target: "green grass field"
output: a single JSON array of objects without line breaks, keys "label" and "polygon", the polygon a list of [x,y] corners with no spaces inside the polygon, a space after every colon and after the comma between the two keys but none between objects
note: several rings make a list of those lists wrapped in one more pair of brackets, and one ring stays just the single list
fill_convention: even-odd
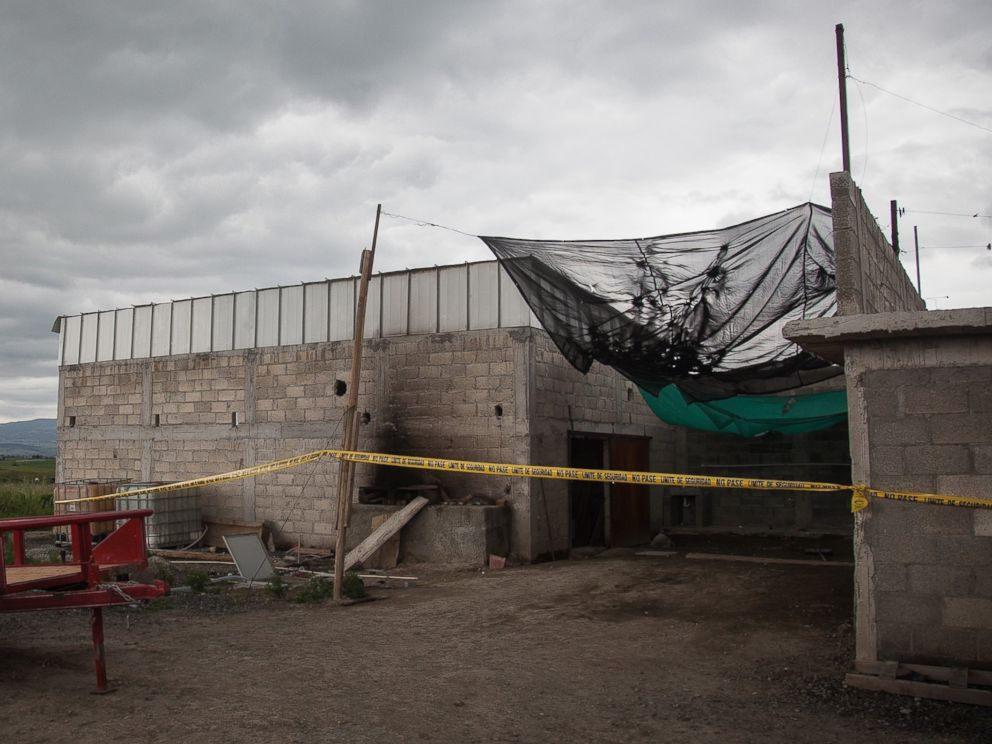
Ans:
[{"label": "green grass field", "polygon": [[7,517],[48,515],[52,513],[53,480],[55,472],[55,459],[0,459],[0,518]]}]

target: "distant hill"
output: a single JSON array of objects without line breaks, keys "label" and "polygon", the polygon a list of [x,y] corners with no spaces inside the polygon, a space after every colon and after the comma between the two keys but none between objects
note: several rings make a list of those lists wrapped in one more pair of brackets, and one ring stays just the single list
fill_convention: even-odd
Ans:
[{"label": "distant hill", "polygon": [[5,423],[0,423],[0,456],[6,456],[29,457],[35,455],[40,455],[46,457],[54,457],[56,453],[56,419],[35,419],[34,420]]}]

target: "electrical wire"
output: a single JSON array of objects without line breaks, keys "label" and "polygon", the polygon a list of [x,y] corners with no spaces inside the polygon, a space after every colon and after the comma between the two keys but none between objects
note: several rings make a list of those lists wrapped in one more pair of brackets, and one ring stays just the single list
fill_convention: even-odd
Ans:
[{"label": "electrical wire", "polygon": [[[865,140],[864,147],[865,156],[861,180],[861,187],[864,188],[868,163],[868,143],[869,141],[867,108],[860,84],[857,87],[860,100],[861,100],[864,120],[864,136]],[[848,75],[853,80],[857,83],[861,82],[852,76]]]},{"label": "electrical wire", "polygon": [[834,114],[836,110],[837,102],[836,98],[833,98],[833,102],[826,126],[814,175],[807,201],[812,202],[812,198],[819,175],[820,167],[832,124]]},{"label": "electrical wire", "polygon": [[480,236],[451,227],[432,222],[408,217],[384,211],[380,213],[385,216],[408,221],[422,227],[433,227],[442,229],[457,233],[469,237],[476,238]]},{"label": "electrical wire", "polygon": [[858,83],[871,86],[884,93],[937,114],[950,118],[962,123],[987,132],[992,133],[992,129],[947,112],[940,110],[884,88],[874,83],[860,79],[852,75],[848,72],[846,76]]},{"label": "electrical wire", "polygon": [[905,209],[904,212],[908,214],[923,214],[973,218],[992,219],[992,215],[988,215],[977,213],[972,214],[966,213],[955,213],[940,211],[915,210]]}]

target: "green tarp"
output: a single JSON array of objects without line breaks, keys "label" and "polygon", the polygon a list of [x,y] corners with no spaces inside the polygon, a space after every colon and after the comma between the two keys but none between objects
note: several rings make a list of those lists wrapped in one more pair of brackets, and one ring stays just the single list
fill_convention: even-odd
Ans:
[{"label": "green tarp", "polygon": [[798,395],[751,396],[743,395],[704,402],[688,402],[676,385],[667,385],[656,396],[642,389],[641,394],[654,413],[667,423],[712,432],[732,433],[745,437],[754,437],[773,432],[791,434],[821,430],[845,421],[847,417],[846,390]]}]

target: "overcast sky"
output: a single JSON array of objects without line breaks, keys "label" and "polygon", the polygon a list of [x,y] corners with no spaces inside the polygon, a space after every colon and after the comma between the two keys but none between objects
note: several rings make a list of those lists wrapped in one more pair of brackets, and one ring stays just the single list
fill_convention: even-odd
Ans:
[{"label": "overcast sky", "polygon": [[[529,238],[626,238],[721,227],[812,200],[829,206],[828,173],[840,169],[834,24],[845,23],[850,74],[867,83],[849,82],[853,174],[885,231],[892,197],[908,210],[901,225],[905,264],[913,277],[912,225],[921,229],[923,294],[937,308],[992,305],[992,218],[992,105],[992,4],[986,1],[829,3],[708,1],[380,2],[45,2],[0,0],[0,422],[56,415],[57,336],[49,331],[57,315],[356,274],[360,250],[370,243],[376,202],[391,212],[479,233]],[[375,267],[384,270],[490,258],[481,240],[385,217]],[[883,93],[877,86],[980,126],[971,126]]]}]

